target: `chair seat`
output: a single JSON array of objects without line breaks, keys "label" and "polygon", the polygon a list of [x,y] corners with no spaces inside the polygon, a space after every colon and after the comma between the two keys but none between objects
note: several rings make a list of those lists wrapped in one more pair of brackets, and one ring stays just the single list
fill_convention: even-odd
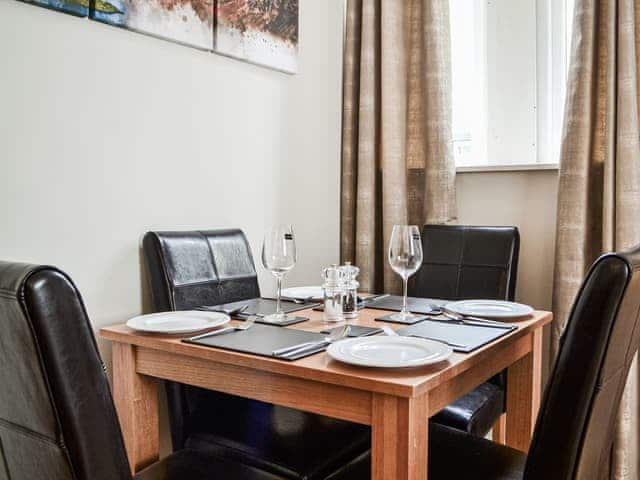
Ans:
[{"label": "chair seat", "polygon": [[486,382],[446,407],[432,418],[432,422],[457,429],[483,438],[489,431],[504,411],[504,390],[492,383]]},{"label": "chair seat", "polygon": [[186,440],[185,447],[247,464],[289,479],[303,479],[307,480],[324,478],[366,451],[370,445],[370,429],[364,426],[261,402],[232,397],[221,396],[208,416],[199,411],[195,418],[206,419],[205,423],[194,426],[194,432]]},{"label": "chair seat", "polygon": [[[471,479],[494,480],[522,480],[527,456],[521,452],[473,435],[468,434],[455,429],[436,424],[430,423],[429,431],[428,480]],[[367,453],[356,460],[339,472],[331,476],[326,480],[369,480],[371,475],[371,455]]]},{"label": "chair seat", "polygon": [[188,450],[181,450],[173,454],[143,470],[134,476],[134,480],[284,480],[282,477],[245,465],[210,456],[199,452]]}]

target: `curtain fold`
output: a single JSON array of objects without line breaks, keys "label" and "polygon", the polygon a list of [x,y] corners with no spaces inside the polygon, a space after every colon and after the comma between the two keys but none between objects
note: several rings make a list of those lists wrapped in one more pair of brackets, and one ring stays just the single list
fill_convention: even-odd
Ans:
[{"label": "curtain fold", "polygon": [[[638,93],[640,84],[640,0],[576,0],[571,59],[568,85],[560,168],[553,307],[555,318],[552,330],[552,351],[556,352],[573,300],[590,264],[603,252],[628,248],[640,242],[640,130]],[[640,413],[638,367],[635,361],[631,369],[619,412],[609,466],[605,466],[604,478],[627,480],[638,479],[640,434],[638,419]]]},{"label": "curtain fold", "polygon": [[385,253],[393,225],[402,224],[446,223],[455,218],[455,170],[451,140],[451,82],[449,13],[448,0],[347,0],[347,8],[344,65],[341,230],[341,261],[352,261],[360,267],[362,289],[366,291],[399,291],[400,279],[388,267]]}]

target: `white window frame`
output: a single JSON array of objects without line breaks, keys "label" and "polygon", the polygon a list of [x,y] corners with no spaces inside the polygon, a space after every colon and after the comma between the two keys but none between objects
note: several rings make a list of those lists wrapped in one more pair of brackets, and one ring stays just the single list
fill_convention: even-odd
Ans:
[{"label": "white window frame", "polygon": [[[557,170],[559,166],[560,144],[563,127],[563,116],[567,74],[570,57],[570,40],[569,35],[572,19],[573,0],[530,0],[536,2],[536,140],[536,162],[517,164],[490,164],[475,166],[458,166],[456,172],[508,171]],[[486,9],[486,0],[481,0],[483,5]]]}]

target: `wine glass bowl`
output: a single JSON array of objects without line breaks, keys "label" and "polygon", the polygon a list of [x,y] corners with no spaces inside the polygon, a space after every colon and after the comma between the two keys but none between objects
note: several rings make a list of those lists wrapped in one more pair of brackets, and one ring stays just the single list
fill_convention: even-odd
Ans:
[{"label": "wine glass bowl", "polygon": [[280,225],[267,230],[264,236],[262,251],[262,265],[276,277],[277,284],[276,301],[276,313],[265,316],[265,320],[277,322],[287,318],[281,308],[281,298],[282,280],[285,274],[289,272],[295,266],[297,259],[296,247],[294,233],[291,225]]},{"label": "wine glass bowl", "polygon": [[405,322],[415,317],[407,309],[407,292],[408,278],[419,270],[422,264],[423,258],[423,251],[419,228],[414,225],[395,225],[393,228],[389,245],[388,255],[389,263],[393,271],[399,275],[403,281],[403,306],[401,311],[391,316],[396,320]]}]

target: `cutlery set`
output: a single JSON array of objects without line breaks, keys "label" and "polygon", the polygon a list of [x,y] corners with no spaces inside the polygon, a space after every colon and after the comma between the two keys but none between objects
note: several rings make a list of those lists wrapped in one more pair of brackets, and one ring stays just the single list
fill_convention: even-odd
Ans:
[{"label": "cutlery set", "polygon": [[[252,330],[247,337],[237,337],[221,340],[204,340],[213,337],[248,331],[257,323],[281,327],[291,324],[269,321],[272,316],[262,313],[251,313],[257,309],[270,308],[260,303],[233,304],[196,307],[196,311],[166,312],[133,319],[128,323],[132,328],[155,333],[196,334],[182,339],[188,343],[197,343],[220,348],[240,349],[249,348],[248,352],[290,361],[327,350],[331,357],[348,363],[367,366],[407,366],[433,364],[434,358],[429,356],[431,351],[439,359],[449,355],[452,349],[459,352],[470,352],[508,333],[516,328],[508,323],[482,317],[486,315],[500,320],[519,317],[527,306],[508,302],[478,300],[455,302],[444,305],[440,302],[427,300],[421,304],[413,304],[424,312],[423,319],[397,331],[386,325],[381,328],[345,325],[318,333],[299,330],[280,329],[265,331]],[[393,309],[396,297],[386,294],[357,299],[360,308]],[[285,297],[281,299],[301,306],[297,310],[315,307],[312,297]],[[228,325],[230,317],[244,322],[232,326]],[[412,337],[419,338],[431,343],[418,344]],[[308,318],[294,317],[302,322]],[[271,336],[268,341],[263,335]]]}]

